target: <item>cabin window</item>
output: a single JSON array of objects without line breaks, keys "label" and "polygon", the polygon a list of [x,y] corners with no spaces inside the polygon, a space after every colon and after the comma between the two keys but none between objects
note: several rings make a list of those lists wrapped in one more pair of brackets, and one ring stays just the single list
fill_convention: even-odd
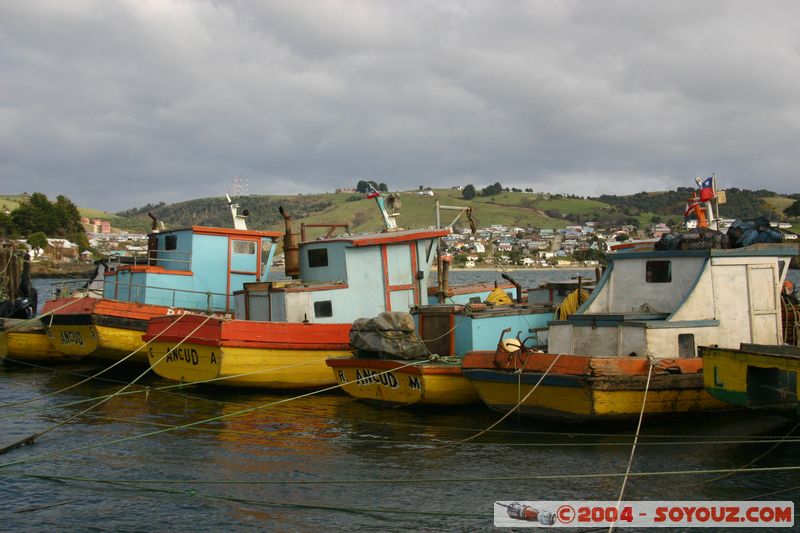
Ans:
[{"label": "cabin window", "polygon": [[314,313],[316,318],[325,318],[333,316],[332,309],[332,303],[329,299],[328,301],[322,301],[314,302]]},{"label": "cabin window", "polygon": [[328,266],[328,252],[327,248],[316,249],[308,250],[308,261],[309,267],[313,268],[318,267],[324,267]]},{"label": "cabin window", "polygon": [[646,283],[671,283],[671,261],[661,261],[647,261],[646,266]]},{"label": "cabin window", "polygon": [[169,235],[165,236],[165,250],[173,250],[177,249],[177,235]]},{"label": "cabin window", "polygon": [[233,240],[233,252],[237,254],[252,255],[256,254],[257,243],[255,241]]},{"label": "cabin window", "polygon": [[680,358],[688,358],[696,356],[694,334],[678,334],[678,354]]}]

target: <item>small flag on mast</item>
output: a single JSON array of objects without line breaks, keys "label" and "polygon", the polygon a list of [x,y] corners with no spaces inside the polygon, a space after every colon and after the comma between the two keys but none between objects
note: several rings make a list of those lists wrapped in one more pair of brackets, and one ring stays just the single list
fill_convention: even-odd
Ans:
[{"label": "small flag on mast", "polygon": [[707,177],[700,185],[700,201],[703,202],[709,201],[715,197],[714,188],[714,180],[713,176],[711,177]]}]

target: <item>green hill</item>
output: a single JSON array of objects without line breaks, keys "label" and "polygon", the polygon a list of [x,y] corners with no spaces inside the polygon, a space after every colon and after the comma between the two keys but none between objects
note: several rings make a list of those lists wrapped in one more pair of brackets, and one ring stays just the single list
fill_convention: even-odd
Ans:
[{"label": "green hill", "polygon": [[[678,223],[681,219],[691,188],[680,188],[674,191],[644,192],[624,196],[606,195],[595,198],[583,198],[572,195],[553,195],[525,192],[503,192],[490,196],[477,196],[468,201],[462,197],[462,192],[454,189],[433,189],[434,197],[415,190],[398,193],[402,205],[397,223],[404,228],[430,227],[435,224],[434,203],[438,199],[442,205],[472,207],[474,219],[479,228],[495,224],[524,227],[557,228],[592,220],[611,226],[636,222],[642,226],[658,221]],[[298,230],[300,224],[345,223],[355,233],[382,229],[382,220],[373,200],[368,200],[360,193],[325,193],[321,194],[286,196],[263,196],[253,195],[236,198],[241,210],[249,209],[248,227],[259,229],[283,230],[283,221],[278,211],[279,206],[284,206],[292,216]],[[142,232],[148,231],[152,223],[146,213],[152,212],[169,228],[197,225],[232,227],[232,222],[226,199],[222,197],[189,200],[172,204],[151,204],[114,214],[84,207],[78,208],[81,216],[109,220],[114,228]],[[728,203],[721,207],[722,216],[729,218],[750,218],[763,215],[773,220],[783,219],[783,210],[794,202],[791,198],[768,191],[751,191],[732,189],[727,191]],[[15,210],[24,196],[0,196],[0,208]],[[442,223],[447,224],[455,218],[455,212],[443,210],[441,215]],[[466,227],[464,219],[458,225]]]},{"label": "green hill", "polygon": [[[439,200],[442,205],[472,207],[474,220],[479,227],[500,224],[508,226],[560,228],[570,224],[569,220],[561,217],[560,212],[585,214],[608,211],[612,208],[600,202],[581,199],[548,200],[538,195],[526,193],[504,193],[489,197],[477,197],[469,201],[463,199],[460,191],[448,189],[436,189],[433,196],[412,191],[398,193],[401,205],[398,223],[404,229],[435,226],[435,200]],[[382,228],[382,220],[374,201],[357,194],[319,194],[292,196],[245,196],[237,199],[241,210],[249,209],[248,227],[279,230],[283,228],[283,220],[277,208],[282,205],[288,210],[296,224],[305,223],[309,224],[338,223],[349,224],[351,232],[375,231]],[[149,227],[148,211],[152,212],[169,227],[202,225],[231,227],[232,223],[226,200],[222,198],[205,198],[168,205],[149,206],[120,213],[119,227]],[[456,216],[456,211],[441,210],[441,219],[444,224],[450,223]],[[558,216],[549,216],[543,209],[559,208]],[[463,217],[460,226],[467,227]]]}]

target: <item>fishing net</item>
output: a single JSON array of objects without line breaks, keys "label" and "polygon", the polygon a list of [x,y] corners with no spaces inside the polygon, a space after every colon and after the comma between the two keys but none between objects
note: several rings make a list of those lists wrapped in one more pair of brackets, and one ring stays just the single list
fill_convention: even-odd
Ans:
[{"label": "fishing net", "polygon": [[746,220],[736,220],[731,225],[728,231],[731,247],[737,248],[747,246],[758,243],[780,243],[783,239],[783,234],[779,229],[772,228],[768,220],[764,216],[759,218]]},{"label": "fishing net", "polygon": [[671,233],[665,234],[656,242],[654,246],[656,250],[693,250],[714,249],[729,248],[729,240],[727,235],[721,232],[707,228],[695,228],[683,233]]}]

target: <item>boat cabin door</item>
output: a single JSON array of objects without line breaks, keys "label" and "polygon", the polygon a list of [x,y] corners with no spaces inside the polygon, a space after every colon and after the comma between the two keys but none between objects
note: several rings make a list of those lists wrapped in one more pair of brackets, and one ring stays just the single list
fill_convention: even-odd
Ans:
[{"label": "boat cabin door", "polygon": [[749,318],[751,331],[752,343],[757,344],[780,344],[782,341],[780,309],[780,299],[778,283],[778,273],[775,265],[747,265],[747,287],[749,307]]},{"label": "boat cabin door", "polygon": [[230,295],[234,292],[243,288],[244,283],[251,282],[259,280],[260,243],[260,239],[256,238],[251,239],[241,237],[229,238],[228,273],[228,281],[226,301],[226,308],[230,309],[232,305],[230,299]]}]

